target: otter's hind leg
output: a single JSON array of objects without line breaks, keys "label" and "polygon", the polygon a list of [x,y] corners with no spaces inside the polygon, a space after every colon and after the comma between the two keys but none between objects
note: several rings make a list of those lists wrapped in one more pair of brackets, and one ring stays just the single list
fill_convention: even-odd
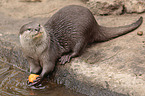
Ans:
[{"label": "otter's hind leg", "polygon": [[70,54],[68,54],[61,56],[61,58],[59,60],[60,64],[64,64],[68,62],[70,62],[71,58],[78,56],[83,50],[86,46],[87,44],[88,43],[84,42],[84,40],[79,40],[81,41],[77,42],[74,48]]}]

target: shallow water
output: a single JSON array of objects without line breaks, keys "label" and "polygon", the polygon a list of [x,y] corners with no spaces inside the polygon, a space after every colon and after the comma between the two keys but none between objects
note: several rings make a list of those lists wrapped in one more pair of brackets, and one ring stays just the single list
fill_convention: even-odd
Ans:
[{"label": "shallow water", "polygon": [[17,68],[11,65],[4,63],[0,62],[0,96],[26,96],[30,95],[34,96],[32,95],[39,96],[86,96],[81,94],[80,94],[70,90],[66,88],[62,85],[58,85],[50,81],[46,80],[43,83],[41,87],[37,89],[36,87],[28,87],[26,82],[27,80],[28,75],[29,75],[28,73]]}]

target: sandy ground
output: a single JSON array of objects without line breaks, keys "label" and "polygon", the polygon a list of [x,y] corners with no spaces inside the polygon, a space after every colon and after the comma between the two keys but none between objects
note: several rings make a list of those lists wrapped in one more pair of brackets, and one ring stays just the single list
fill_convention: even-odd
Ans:
[{"label": "sandy ground", "polygon": [[[67,70],[67,72],[70,74],[66,76],[59,76],[67,73],[64,71],[60,75],[58,71],[56,73],[61,80],[55,79],[59,82],[63,82],[62,84],[67,85],[65,86],[76,90],[79,92],[92,96],[97,96],[94,94],[100,94],[95,89],[99,90],[104,89],[110,92],[120,93],[124,95],[139,96],[144,96],[145,92],[144,90],[145,88],[145,35],[141,36],[136,35],[139,30],[144,32],[145,24],[143,21],[143,24],[136,30],[130,33],[115,39],[105,42],[89,46],[81,56],[74,59],[69,63],[62,67],[60,66],[58,67],[62,70]],[[39,22],[43,24],[59,9],[66,5],[75,4],[85,6],[85,3],[80,0],[42,0],[42,2],[23,2],[20,0],[1,0],[0,3],[0,39],[7,41],[12,42],[19,46],[18,36],[19,30],[22,25],[31,21],[35,21]],[[119,26],[123,25],[130,24],[135,21],[142,15],[145,19],[145,14],[134,14],[132,15],[110,16],[103,17],[95,16],[99,24],[106,26]],[[67,77],[71,77],[82,83],[76,84],[72,81],[67,79]],[[85,83],[92,88],[88,87],[83,88]]]}]

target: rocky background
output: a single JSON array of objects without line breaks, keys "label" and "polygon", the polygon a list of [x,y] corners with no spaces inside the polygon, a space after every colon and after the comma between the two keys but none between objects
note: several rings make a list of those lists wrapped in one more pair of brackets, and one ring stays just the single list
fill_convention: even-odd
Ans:
[{"label": "rocky background", "polygon": [[89,0],[87,3],[88,7],[91,9],[94,14],[101,15],[118,15],[127,13],[131,14],[129,13],[141,13],[145,12],[145,0]]},{"label": "rocky background", "polygon": [[[86,4],[89,9],[90,7],[90,10],[94,13],[92,14],[99,15],[119,15],[123,14],[140,13],[138,14],[145,12],[145,0],[73,0],[76,2],[81,2],[85,3],[85,6]],[[46,0],[18,0],[21,2],[43,2],[48,1]],[[0,3],[0,7],[5,6],[7,6],[7,2],[9,2],[12,0],[1,0]],[[54,0],[54,2],[60,2],[63,0],[58,1],[60,0]],[[69,2],[68,0],[68,4],[72,4]],[[48,0],[50,1],[52,2],[52,0]],[[16,5],[19,6],[21,5]],[[14,0],[13,2],[15,2]],[[23,7],[22,5],[21,7]]]}]

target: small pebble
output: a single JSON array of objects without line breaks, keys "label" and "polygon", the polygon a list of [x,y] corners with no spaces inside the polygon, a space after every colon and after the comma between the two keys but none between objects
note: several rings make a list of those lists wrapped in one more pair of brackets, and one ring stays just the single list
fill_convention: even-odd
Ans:
[{"label": "small pebble", "polygon": [[142,36],[143,35],[143,31],[139,31],[138,30],[137,35]]}]

